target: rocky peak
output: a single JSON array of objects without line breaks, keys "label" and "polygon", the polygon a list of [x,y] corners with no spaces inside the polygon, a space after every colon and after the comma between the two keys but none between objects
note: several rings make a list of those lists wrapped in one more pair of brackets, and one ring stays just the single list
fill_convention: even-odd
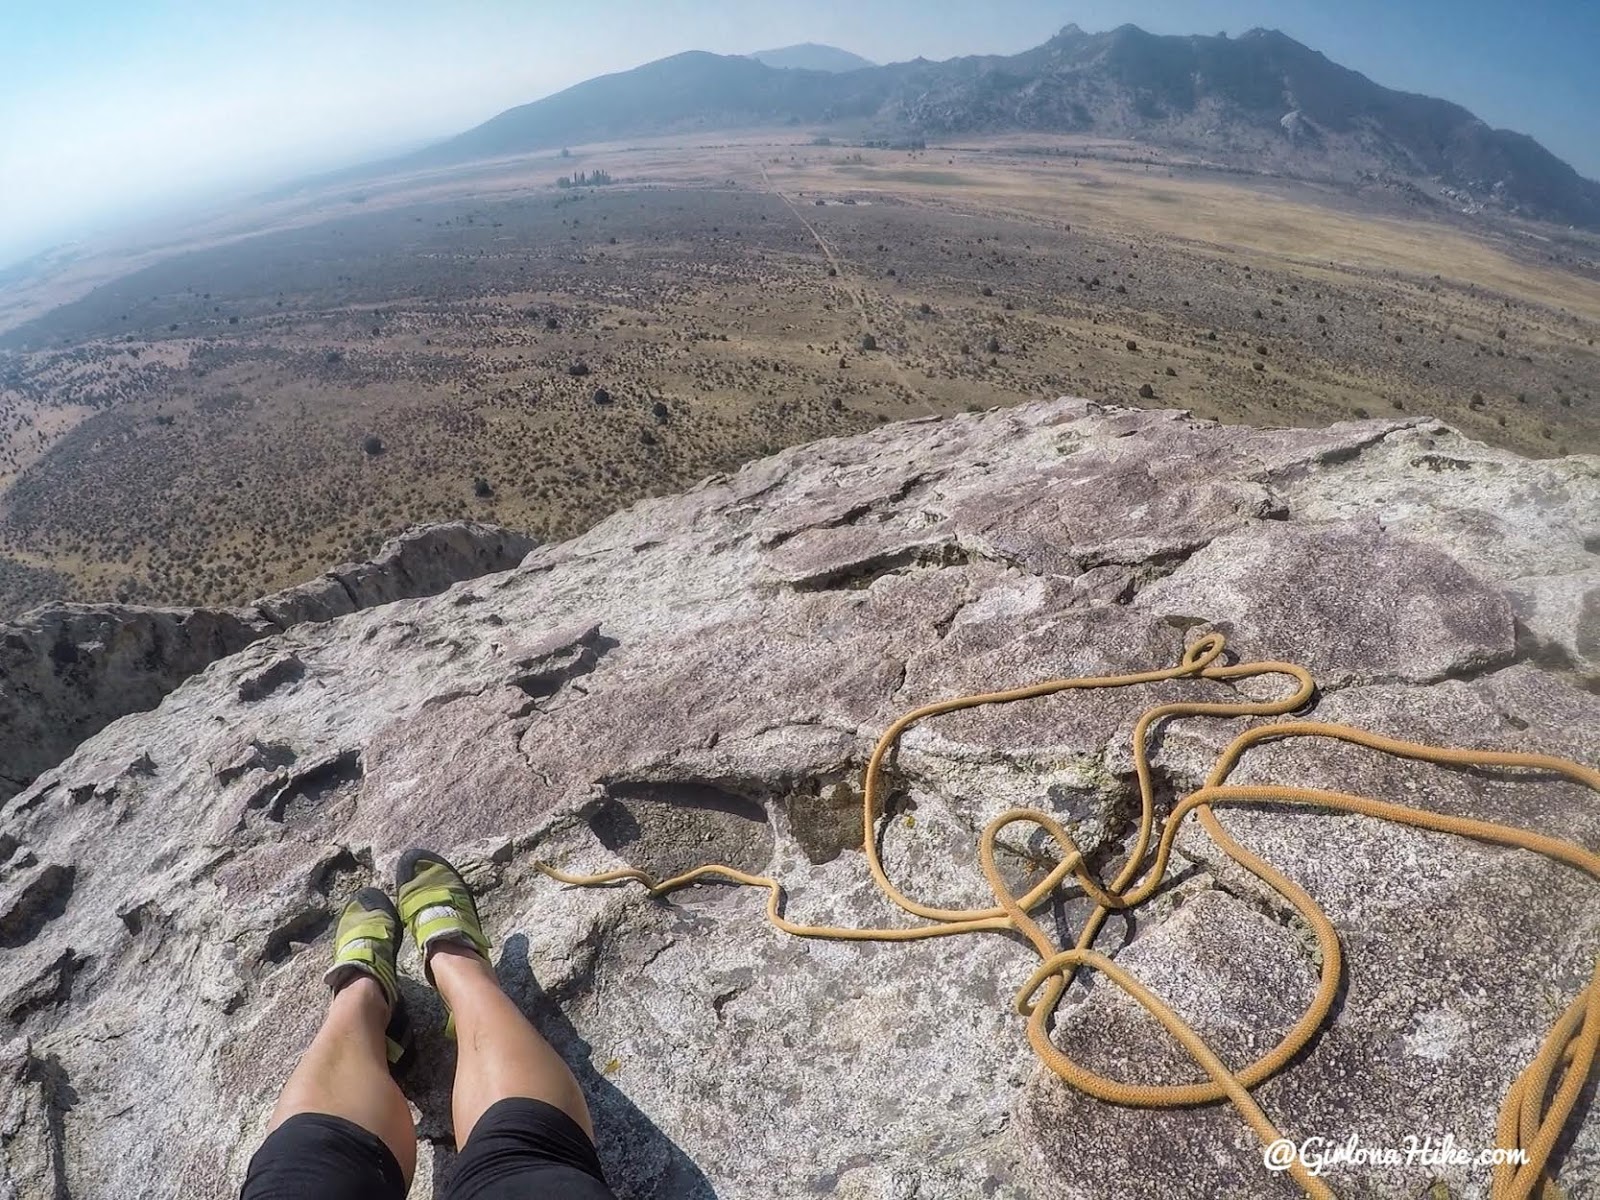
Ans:
[{"label": "rocky peak", "polygon": [[[260,1137],[277,1089],[315,1024],[333,915],[354,888],[386,879],[403,847],[431,843],[463,864],[479,891],[503,982],[573,1065],[587,1091],[607,1172],[625,1199],[762,1195],[1060,1200],[1100,1195],[1287,1196],[1230,1106],[1153,1111],[1092,1102],[1038,1065],[1009,1002],[1035,961],[1007,937],[978,935],[896,945],[795,940],[767,926],[757,894],[705,886],[654,902],[635,889],[564,889],[536,872],[535,858],[583,872],[625,863],[667,873],[711,859],[783,879],[793,920],[871,927],[903,920],[872,887],[861,852],[858,773],[880,731],[906,709],[937,699],[1045,679],[1169,667],[1202,632],[1222,631],[1240,659],[1302,662],[1322,683],[1312,716],[1431,742],[1590,756],[1599,728],[1600,460],[1527,460],[1477,444],[1428,418],[1266,431],[1063,400],[884,428],[785,451],[673,497],[645,501],[492,577],[264,635],[97,733],[0,809],[0,1196],[230,1195]],[[1448,1131],[1462,1147],[1491,1146],[1498,1101],[1554,1017],[1588,979],[1600,930],[1593,880],[1530,854],[1349,816],[1225,810],[1226,829],[1311,892],[1347,942],[1347,985],[1337,1015],[1309,1049],[1256,1096],[1292,1134],[1402,1147],[1406,1135]],[[894,763],[894,816],[880,825],[887,870],[910,893],[939,904],[987,903],[973,831],[1014,803],[1049,810],[1096,862],[1115,858],[1132,829],[1131,727],[1144,706],[1232,689],[1170,681],[966,712],[913,728]],[[1295,918],[1196,830],[1187,831],[1170,888],[1132,923],[1112,921],[1099,942],[1234,1064],[1273,1043],[1302,1012],[1318,969]],[[1384,796],[1596,844],[1600,815],[1592,795],[1564,783],[1425,767],[1301,740],[1265,748],[1243,776]],[[1191,1082],[1198,1068],[1111,986],[1069,993],[1053,1037],[1083,1064],[1121,1080]],[[433,995],[413,973],[402,985],[423,1028],[422,1069],[405,1082],[423,1141],[417,1195],[450,1165],[449,1056]],[[1195,787],[1240,722],[1187,720],[1163,730],[1156,759],[1160,803]],[[1380,1197],[1486,1194],[1483,1173],[1421,1165],[1328,1179]],[[1561,1180],[1571,1196],[1600,1188],[1600,1125],[1590,1120],[1565,1143]],[[1067,937],[1086,911],[1070,892],[1055,917]]]}]

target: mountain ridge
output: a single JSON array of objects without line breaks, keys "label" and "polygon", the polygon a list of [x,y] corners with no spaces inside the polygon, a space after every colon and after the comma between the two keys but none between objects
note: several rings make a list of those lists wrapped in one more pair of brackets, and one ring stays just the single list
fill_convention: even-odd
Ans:
[{"label": "mountain ridge", "polygon": [[776,69],[811,69],[837,73],[875,67],[880,64],[838,47],[812,42],[807,42],[778,48],[753,52],[749,57]]},{"label": "mountain ridge", "polygon": [[1438,197],[1470,211],[1486,209],[1600,229],[1600,182],[1587,179],[1527,134],[1494,128],[1455,102],[1385,87],[1277,30],[1258,28],[1241,35],[1155,35],[1129,24],[1095,35],[1069,24],[1043,44],[1013,55],[972,55],[936,62],[921,59],[840,73],[766,65],[755,58],[690,51],[590,80],[499,114],[472,129],[386,166],[440,166],[624,137],[777,124],[861,134],[933,137],[1021,132],[1094,134],[1197,155],[1209,162],[1287,176],[1347,182],[1397,176],[1429,185]]}]

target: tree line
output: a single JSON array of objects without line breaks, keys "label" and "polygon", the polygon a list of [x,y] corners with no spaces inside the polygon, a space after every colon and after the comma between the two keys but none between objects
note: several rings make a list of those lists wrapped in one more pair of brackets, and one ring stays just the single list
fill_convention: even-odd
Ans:
[{"label": "tree line", "polygon": [[557,181],[558,187],[564,188],[607,185],[613,183],[613,178],[608,172],[599,169],[589,172],[576,172],[570,176],[562,176]]}]

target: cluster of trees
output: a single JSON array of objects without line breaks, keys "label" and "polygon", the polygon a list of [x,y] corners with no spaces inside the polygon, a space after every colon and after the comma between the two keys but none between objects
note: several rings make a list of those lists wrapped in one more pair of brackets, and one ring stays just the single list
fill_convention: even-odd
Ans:
[{"label": "cluster of trees", "polygon": [[607,185],[613,183],[613,178],[608,172],[599,169],[589,172],[576,172],[572,175],[560,177],[557,182],[558,187],[564,188]]}]

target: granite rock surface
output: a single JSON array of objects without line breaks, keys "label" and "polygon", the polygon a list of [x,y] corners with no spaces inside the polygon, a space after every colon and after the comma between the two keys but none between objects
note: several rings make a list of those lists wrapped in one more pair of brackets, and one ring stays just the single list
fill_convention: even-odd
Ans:
[{"label": "granite rock surface", "polygon": [[49,604],[0,625],[0,802],[16,794],[43,770],[58,763],[81,742],[121,716],[150,709],[187,677],[261,638],[304,622],[320,622],[398,599],[436,594],[453,583],[513,567],[536,545],[531,538],[497,526],[459,521],[417,527],[385,543],[374,560],[338,566],[312,579],[238,608],[166,608],[117,604]]},{"label": "granite rock surface", "polygon": [[[1600,460],[1529,460],[1479,445],[1426,417],[1268,432],[1068,400],[901,425],[787,451],[609,518],[582,536],[431,596],[341,609],[332,591],[236,647],[216,629],[213,655],[151,708],[108,724],[0,808],[0,1198],[233,1195],[280,1085],[317,1024],[332,922],[349,892],[387,877],[404,848],[430,844],[462,864],[479,890],[503,983],[569,1060],[588,1093],[609,1178],[626,1200],[836,1196],[873,1200],[1293,1197],[1230,1105],[1162,1111],[1112,1107],[1073,1091],[1032,1057],[1010,1000],[1035,961],[1024,944],[993,933],[902,945],[799,940],[766,925],[758,892],[706,885],[653,901],[636,888],[564,889],[531,864],[674,872],[711,859],[782,878],[794,920],[873,927],[913,924],[874,889],[860,849],[859,772],[880,731],[904,710],[937,699],[1055,677],[1136,672],[1174,664],[1194,637],[1219,629],[1239,659],[1302,661],[1323,683],[1313,716],[1434,742],[1547,751],[1592,762],[1599,735]],[[1348,816],[1270,809],[1219,813],[1232,834],[1310,890],[1346,942],[1346,982],[1332,1023],[1258,1098],[1289,1135],[1399,1146],[1408,1135],[1488,1147],[1501,1094],[1592,969],[1600,942],[1596,881],[1533,855]],[[963,712],[913,727],[894,762],[892,811],[877,828],[891,876],[930,904],[988,904],[974,844],[985,820],[1018,803],[1052,811],[1099,864],[1116,858],[1137,813],[1129,732],[1143,707],[1170,699],[1230,698],[1223,684],[1173,681]],[[1298,922],[1191,826],[1166,891],[1100,941],[1237,1066],[1273,1044],[1310,998],[1318,964]],[[1597,797],[1557,781],[1432,768],[1300,739],[1263,748],[1238,777],[1345,789],[1600,844]],[[1126,1081],[1189,1082],[1200,1072],[1152,1021],[1106,983],[1073,988],[1054,1037],[1089,1066]],[[411,962],[403,987],[424,1030],[420,1068],[405,1083],[423,1141],[414,1196],[438,1195],[451,1166],[450,1061],[436,1001]],[[1243,722],[1189,720],[1166,726],[1155,745],[1160,805],[1192,788]],[[1421,1166],[1330,1173],[1340,1195],[1487,1197],[1487,1170]],[[1600,1117],[1589,1113],[1559,1150],[1569,1195],[1600,1193]],[[1068,941],[1086,907],[1070,890],[1046,923]],[[1027,879],[1030,846],[1017,846],[1006,868]]]}]

